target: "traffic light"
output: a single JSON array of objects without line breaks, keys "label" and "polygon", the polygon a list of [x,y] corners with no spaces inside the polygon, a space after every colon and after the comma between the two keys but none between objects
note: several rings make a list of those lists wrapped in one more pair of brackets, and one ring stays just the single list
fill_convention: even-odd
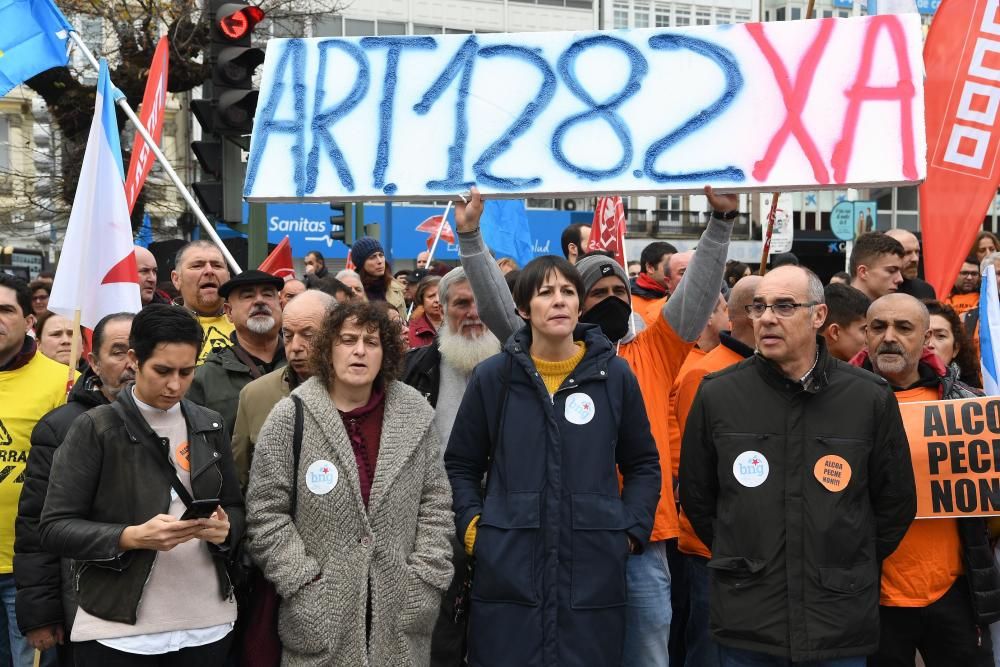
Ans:
[{"label": "traffic light", "polygon": [[212,21],[210,31],[210,62],[212,73],[212,86],[215,105],[214,133],[223,136],[243,137],[251,133],[259,92],[253,88],[253,75],[255,70],[264,60],[264,50],[251,45],[252,29],[265,17],[262,10],[241,0],[209,0],[209,8]]},{"label": "traffic light", "polygon": [[356,237],[354,219],[355,209],[354,205],[349,202],[331,203],[331,214],[329,218],[330,224],[330,235],[331,239],[342,242],[349,247],[352,245]]},{"label": "traffic light", "polygon": [[242,150],[248,148],[258,94],[253,85],[253,72],[264,61],[264,50],[252,47],[251,38],[254,27],[264,18],[264,12],[242,0],[207,0],[210,39],[205,55],[212,76],[202,84],[203,98],[191,101],[191,109],[202,128],[202,140],[192,142],[192,150],[201,168],[201,178],[193,184],[193,189],[202,207],[209,216],[235,226],[242,222],[242,192],[245,173]]}]

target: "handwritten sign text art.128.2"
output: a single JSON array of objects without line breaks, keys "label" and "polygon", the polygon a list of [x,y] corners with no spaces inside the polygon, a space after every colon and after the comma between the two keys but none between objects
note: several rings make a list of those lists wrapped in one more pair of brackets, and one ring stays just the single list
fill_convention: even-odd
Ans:
[{"label": "handwritten sign text art.128.2", "polygon": [[315,200],[437,199],[475,186],[498,195],[697,192],[706,182],[730,190],[808,189],[918,182],[926,174],[920,28],[918,16],[888,16],[694,28],[587,33],[548,33],[270,40],[267,53],[244,191],[249,201]]}]

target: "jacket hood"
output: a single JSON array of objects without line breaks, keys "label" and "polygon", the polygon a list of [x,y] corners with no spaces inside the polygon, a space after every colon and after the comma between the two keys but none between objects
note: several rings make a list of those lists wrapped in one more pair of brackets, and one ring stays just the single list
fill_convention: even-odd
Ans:
[{"label": "jacket hood", "polygon": [[745,359],[753,356],[755,350],[732,336],[730,332],[720,332],[720,344],[736,353],[742,355]]},{"label": "jacket hood", "polygon": [[86,370],[77,380],[70,392],[67,398],[67,402],[74,402],[79,403],[88,409],[110,403],[101,390],[102,383],[100,379],[89,365]]},{"label": "jacket hood", "polygon": [[[608,364],[617,354],[615,347],[604,334],[598,325],[581,323],[576,326],[573,335],[573,341],[582,341],[586,347],[586,352],[583,358],[579,363],[574,374],[580,377],[603,371],[606,378]],[[530,350],[532,339],[531,326],[526,325],[513,334],[504,346],[504,352],[509,354],[533,372],[534,364],[530,357]]]},{"label": "jacket hood", "polygon": [[658,299],[669,295],[666,289],[648,277],[647,274],[640,274],[635,278],[631,279],[629,286],[630,290],[633,295],[651,299]]}]

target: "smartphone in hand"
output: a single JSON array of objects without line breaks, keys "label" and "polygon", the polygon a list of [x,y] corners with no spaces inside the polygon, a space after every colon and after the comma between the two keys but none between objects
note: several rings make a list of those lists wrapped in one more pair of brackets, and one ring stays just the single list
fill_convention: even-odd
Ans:
[{"label": "smartphone in hand", "polygon": [[189,520],[209,518],[220,504],[220,499],[195,499],[182,515],[180,520],[184,521]]}]

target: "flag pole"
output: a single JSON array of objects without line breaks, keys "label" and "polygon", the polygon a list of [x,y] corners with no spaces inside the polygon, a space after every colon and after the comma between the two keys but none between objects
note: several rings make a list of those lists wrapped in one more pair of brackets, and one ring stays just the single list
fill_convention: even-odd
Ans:
[{"label": "flag pole", "polygon": [[[438,226],[433,242],[428,252],[429,252],[426,266],[429,268],[433,260],[435,250],[440,238],[448,217],[453,202],[449,200],[443,213],[441,222]],[[415,304],[411,302],[410,306],[407,312],[407,320],[410,318]]]},{"label": "flag pole", "polygon": [[80,329],[81,321],[81,309],[77,307],[74,311],[71,342],[70,359],[66,389],[67,397],[75,383],[76,362],[74,360],[79,356],[81,345]]},{"label": "flag pole", "polygon": [[[128,104],[127,100],[123,97],[116,103],[136,128],[136,130],[146,143],[198,220],[205,232],[218,247],[234,274],[238,275],[242,272],[234,257],[225,246],[215,230],[163,153],[146,128]],[[90,63],[95,69],[99,70],[99,63],[94,55],[75,31],[70,31],[69,36],[80,49]]]},{"label": "flag pole", "polygon": [[[767,218],[766,227],[762,237],[763,241],[762,250],[758,274],[762,277],[766,272],[766,267],[772,239],[777,206],[780,192],[773,192],[771,206]],[[813,19],[815,0],[808,0],[805,15],[805,19]]]}]

